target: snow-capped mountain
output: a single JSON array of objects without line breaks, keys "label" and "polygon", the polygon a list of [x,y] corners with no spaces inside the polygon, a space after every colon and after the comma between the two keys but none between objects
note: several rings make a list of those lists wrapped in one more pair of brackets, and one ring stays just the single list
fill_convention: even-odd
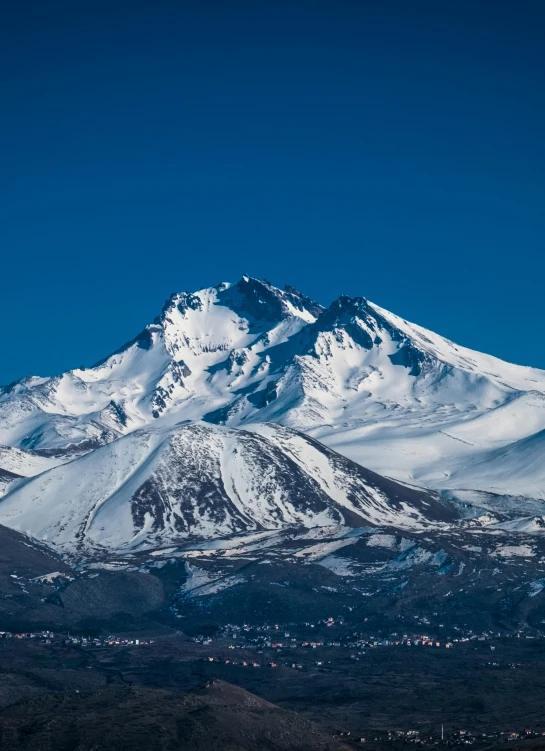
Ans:
[{"label": "snow-capped mountain", "polygon": [[[244,277],[239,282],[171,296],[159,317],[128,344],[91,368],[74,370],[51,378],[29,377],[0,390],[0,444],[24,450],[57,452],[57,463],[147,427],[170,429],[184,420],[239,428],[269,421],[303,431],[368,468],[403,481],[440,489],[468,489],[541,498],[545,482],[545,463],[540,461],[545,417],[545,371],[510,364],[459,346],[363,299],[342,297],[325,309],[291,287],[281,291],[267,282]],[[30,468],[15,474],[33,474]]]}]

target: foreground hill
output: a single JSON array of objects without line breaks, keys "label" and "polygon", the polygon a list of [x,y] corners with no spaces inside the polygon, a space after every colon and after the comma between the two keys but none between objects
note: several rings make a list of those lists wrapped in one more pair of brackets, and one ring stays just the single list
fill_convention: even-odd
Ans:
[{"label": "foreground hill", "polygon": [[280,708],[242,689],[221,681],[212,681],[200,691],[183,694],[144,688],[114,688],[88,693],[43,694],[17,704],[0,714],[0,746],[15,751],[48,751],[53,748],[77,751],[155,751],[271,751],[340,751],[348,748],[333,738],[333,733],[304,719],[295,713]]}]

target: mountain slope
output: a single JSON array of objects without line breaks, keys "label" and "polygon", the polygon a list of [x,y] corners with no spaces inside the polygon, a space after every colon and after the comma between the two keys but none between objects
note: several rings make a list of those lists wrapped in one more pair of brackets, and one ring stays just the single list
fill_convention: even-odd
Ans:
[{"label": "mountain slope", "polygon": [[442,481],[445,486],[451,487],[453,483],[458,484],[458,477],[462,477],[462,482],[469,487],[485,487],[490,491],[496,493],[506,493],[513,492],[532,497],[545,501],[544,465],[545,453],[545,429],[500,448],[492,449],[466,461],[461,466],[453,465],[452,473]]},{"label": "mountain slope", "polygon": [[46,449],[35,451],[24,450],[8,446],[0,446],[0,497],[4,494],[12,482],[23,477],[31,477],[65,462],[85,451],[83,450],[73,450],[69,448],[53,450]]},{"label": "mountain slope", "polygon": [[[545,429],[545,371],[509,364],[459,346],[363,299],[342,297],[325,309],[289,286],[283,292],[267,282],[244,277],[235,285],[223,284],[193,293],[172,294],[159,317],[128,344],[90,369],[74,370],[52,378],[29,377],[0,390],[0,442],[12,447],[44,451],[90,451],[146,426],[170,428],[185,420],[238,427],[271,421],[306,432],[362,465],[402,481],[438,488],[488,490],[493,477],[470,468],[489,462],[489,452],[500,451]],[[515,483],[505,476],[500,485],[503,492],[537,497],[545,483],[545,463],[527,476],[522,459],[520,472],[513,466]]]},{"label": "mountain slope", "polygon": [[101,547],[108,550],[137,549],[194,539],[219,537],[250,531],[347,524],[353,527],[374,524],[423,529],[430,521],[450,521],[456,515],[432,493],[406,487],[376,475],[297,432],[275,425],[254,425],[252,431],[189,423],[171,428],[158,427],[139,430],[90,453],[32,478],[15,482],[0,504],[0,522],[34,537],[74,551]]}]

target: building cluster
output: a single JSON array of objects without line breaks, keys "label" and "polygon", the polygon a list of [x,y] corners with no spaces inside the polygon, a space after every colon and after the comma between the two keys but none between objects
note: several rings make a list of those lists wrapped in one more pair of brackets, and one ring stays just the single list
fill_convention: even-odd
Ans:
[{"label": "building cluster", "polygon": [[[501,638],[520,638],[525,636],[521,632],[505,633],[488,631],[480,633],[454,626],[450,634],[441,636],[423,632],[402,633],[396,632],[375,635],[362,631],[354,631],[352,626],[347,628],[342,618],[328,617],[314,622],[292,622],[284,624],[239,625],[235,624],[228,624],[221,628],[216,637],[195,636],[194,641],[206,645],[218,640],[231,640],[234,647],[245,646],[271,649],[333,647],[356,649],[365,649],[400,646],[411,647],[426,647],[451,649],[458,644],[475,641],[484,642]],[[337,626],[329,638],[326,628]],[[444,624],[438,624],[438,628],[444,629]],[[526,634],[527,639],[536,638]],[[490,649],[494,651],[496,647],[491,645]]]},{"label": "building cluster", "polygon": [[391,730],[369,737],[352,737],[351,731],[340,731],[336,733],[337,737],[349,740],[356,743],[365,743],[369,741],[375,741],[390,742],[395,745],[399,744],[404,746],[409,743],[426,747],[456,747],[474,745],[483,748],[493,743],[510,742],[526,738],[534,738],[545,736],[545,732],[537,731],[527,728],[517,731],[500,731],[492,733],[480,733],[462,729],[453,729],[446,731],[442,728],[433,735],[430,731],[410,730]]},{"label": "building cluster", "polygon": [[[401,634],[393,633],[387,636],[379,636],[367,635],[357,632],[346,634],[335,633],[335,637],[318,636],[318,626],[327,627],[345,625],[329,618],[317,624],[313,623],[265,624],[260,626],[238,625],[229,624],[220,631],[219,638],[233,641],[232,648],[244,646],[273,649],[282,649],[299,647],[313,649],[320,647],[330,647],[355,649],[370,648],[385,646],[425,646],[439,648],[452,648],[456,642],[469,639],[459,637],[440,639],[424,634]],[[211,637],[197,636],[192,640],[203,645],[210,645],[215,640]],[[306,636],[311,628],[316,630],[316,636]],[[306,632],[305,637],[300,634]]]},{"label": "building cluster", "polygon": [[106,647],[109,646],[132,646],[149,645],[154,643],[154,639],[126,638],[112,635],[95,637],[78,635],[70,635],[69,633],[61,634],[46,630],[34,632],[20,632],[0,631],[0,639],[33,640],[38,643],[49,644],[58,644],[84,646]]},{"label": "building cluster", "polygon": [[43,643],[51,643],[57,636],[54,632],[47,630],[32,632],[20,632],[0,631],[0,639],[4,640],[13,639],[22,640],[31,639]]}]

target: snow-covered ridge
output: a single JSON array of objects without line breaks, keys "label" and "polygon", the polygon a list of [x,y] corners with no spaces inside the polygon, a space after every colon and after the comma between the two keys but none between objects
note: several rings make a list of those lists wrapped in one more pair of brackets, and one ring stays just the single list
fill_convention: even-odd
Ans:
[{"label": "snow-covered ridge", "polygon": [[374,474],[299,433],[281,426],[253,424],[251,431],[194,423],[169,427],[157,425],[141,429],[35,477],[15,481],[0,504],[0,523],[70,551],[141,549],[193,539],[212,539],[250,531],[278,530],[293,527],[315,527],[381,525],[418,529],[455,519],[451,509],[433,493],[408,488]]},{"label": "snow-covered ridge", "polygon": [[[411,484],[438,488],[479,490],[541,498],[545,483],[545,463],[541,461],[545,419],[545,371],[510,364],[465,348],[405,320],[362,298],[341,297],[325,309],[291,287],[281,290],[264,281],[244,277],[238,282],[170,296],[157,319],[126,345],[91,368],[74,370],[51,378],[29,377],[0,390],[0,444],[19,449],[89,451],[147,427],[170,429],[184,421],[249,428],[256,423],[273,422],[303,431],[366,467]],[[33,474],[30,466],[19,474]]]}]

